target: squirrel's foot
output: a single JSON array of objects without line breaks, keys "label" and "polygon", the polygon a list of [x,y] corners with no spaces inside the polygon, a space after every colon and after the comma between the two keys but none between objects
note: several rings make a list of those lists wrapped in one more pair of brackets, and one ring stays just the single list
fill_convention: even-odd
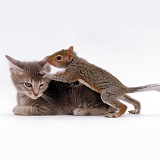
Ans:
[{"label": "squirrel's foot", "polygon": [[137,110],[129,110],[131,111],[127,111],[131,114],[139,114],[141,112]]},{"label": "squirrel's foot", "polygon": [[116,114],[118,113],[108,113],[104,116],[108,118],[115,118],[120,117]]}]

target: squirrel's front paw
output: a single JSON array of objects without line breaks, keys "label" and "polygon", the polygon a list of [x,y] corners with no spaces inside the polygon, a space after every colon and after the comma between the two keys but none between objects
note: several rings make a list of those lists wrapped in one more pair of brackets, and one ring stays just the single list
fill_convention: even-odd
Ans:
[{"label": "squirrel's front paw", "polygon": [[46,70],[42,70],[39,72],[43,77],[44,78],[50,78],[50,72],[44,71]]},{"label": "squirrel's front paw", "polygon": [[43,75],[48,75],[49,73],[49,72],[45,70],[41,70],[39,73]]}]

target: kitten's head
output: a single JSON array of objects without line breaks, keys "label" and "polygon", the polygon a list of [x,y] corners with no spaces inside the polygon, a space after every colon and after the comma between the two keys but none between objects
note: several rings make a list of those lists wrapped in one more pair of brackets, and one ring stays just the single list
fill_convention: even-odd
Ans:
[{"label": "kitten's head", "polygon": [[9,56],[6,55],[6,57],[9,61],[10,66],[11,78],[18,92],[27,96],[33,99],[37,99],[37,98],[42,96],[43,93],[47,88],[50,81],[51,80],[47,78],[43,78],[43,74],[42,76],[39,72],[43,69],[44,69],[43,67],[48,70],[49,73],[51,69],[49,65],[47,66],[45,65],[47,61],[47,57],[40,61],[36,62],[23,62],[14,59]]}]

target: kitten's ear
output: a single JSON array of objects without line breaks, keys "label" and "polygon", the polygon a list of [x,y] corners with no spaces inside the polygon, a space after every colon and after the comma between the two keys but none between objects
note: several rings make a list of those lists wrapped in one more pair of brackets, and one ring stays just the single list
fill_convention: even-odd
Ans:
[{"label": "kitten's ear", "polygon": [[67,51],[67,58],[69,62],[71,62],[73,58],[73,46],[69,47],[69,49]]},{"label": "kitten's ear", "polygon": [[49,63],[47,62],[42,68],[42,73],[43,71],[46,72],[51,72],[51,68]]},{"label": "kitten's ear", "polygon": [[18,75],[22,75],[24,72],[24,70],[19,67],[17,66],[19,65],[17,65],[19,61],[14,59],[14,58],[11,57],[7,55],[4,56],[8,59],[10,67],[10,71],[15,74]]}]

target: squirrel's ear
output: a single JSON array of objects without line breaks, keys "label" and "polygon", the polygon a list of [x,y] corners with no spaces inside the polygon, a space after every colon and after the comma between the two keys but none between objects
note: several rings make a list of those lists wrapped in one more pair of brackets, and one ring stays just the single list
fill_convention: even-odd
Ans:
[{"label": "squirrel's ear", "polygon": [[69,49],[67,51],[67,57],[69,62],[72,61],[73,57],[73,46],[69,47]]},{"label": "squirrel's ear", "polygon": [[69,49],[70,50],[73,52],[73,46],[70,46]]}]

